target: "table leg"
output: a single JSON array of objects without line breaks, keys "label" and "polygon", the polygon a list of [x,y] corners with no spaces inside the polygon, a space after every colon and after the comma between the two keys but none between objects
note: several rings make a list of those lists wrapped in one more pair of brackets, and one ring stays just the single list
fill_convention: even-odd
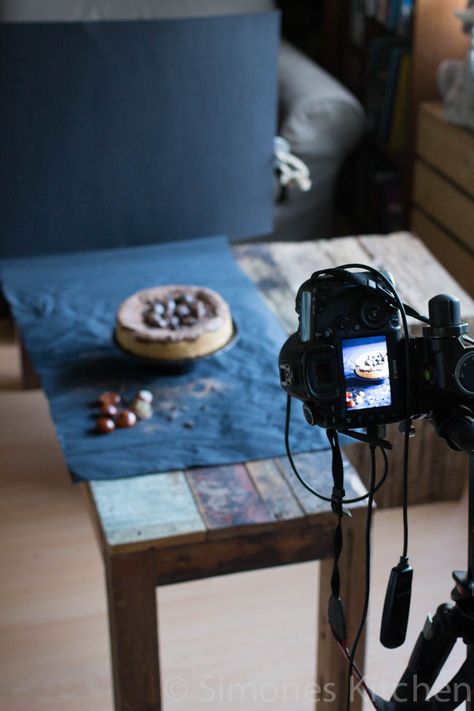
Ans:
[{"label": "table leg", "polygon": [[156,578],[155,559],[153,550],[133,553],[109,555],[105,559],[109,618],[115,711],[161,711],[161,705],[156,596]]},{"label": "table leg", "polygon": [[[335,641],[329,626],[327,608],[331,590],[330,581],[333,568],[333,559],[321,560],[319,612],[319,634],[317,655],[316,702],[317,711],[340,711],[345,708],[347,691],[348,665]],[[340,558],[341,594],[345,612],[349,644],[353,641],[359,625],[363,607],[365,587],[364,567],[365,563],[365,509],[352,510],[353,518],[344,520],[344,547]],[[361,711],[363,704],[363,693],[354,680],[352,711]],[[359,643],[356,658],[358,667],[363,673],[365,654],[365,632]]]}]

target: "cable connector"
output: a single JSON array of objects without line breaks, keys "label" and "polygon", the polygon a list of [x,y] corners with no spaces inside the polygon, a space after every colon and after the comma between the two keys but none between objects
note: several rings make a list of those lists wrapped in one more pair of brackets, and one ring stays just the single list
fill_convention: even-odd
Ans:
[{"label": "cable connector", "polygon": [[351,517],[351,513],[347,508],[343,506],[343,501],[346,493],[344,488],[333,487],[332,491],[331,500],[331,505],[332,511],[339,519],[343,516]]},{"label": "cable connector", "polygon": [[329,597],[328,612],[328,618],[329,624],[338,642],[345,643],[347,636],[347,628],[344,611],[341,599],[333,594]]}]

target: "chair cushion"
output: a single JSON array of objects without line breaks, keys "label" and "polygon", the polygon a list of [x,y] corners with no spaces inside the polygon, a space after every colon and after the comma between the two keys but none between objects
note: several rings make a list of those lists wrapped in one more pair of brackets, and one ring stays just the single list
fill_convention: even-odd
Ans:
[{"label": "chair cushion", "polygon": [[307,156],[332,156],[336,158],[346,155],[360,137],[365,121],[363,109],[355,97],[351,94],[335,79],[294,47],[283,40],[279,57],[280,132],[290,143],[292,150],[299,154]]}]

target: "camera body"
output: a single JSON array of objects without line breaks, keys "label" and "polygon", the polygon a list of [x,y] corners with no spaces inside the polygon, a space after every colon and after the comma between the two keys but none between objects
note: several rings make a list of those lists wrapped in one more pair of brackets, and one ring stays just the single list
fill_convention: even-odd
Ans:
[{"label": "camera body", "polygon": [[[316,273],[299,288],[295,306],[299,317],[298,331],[289,337],[279,353],[280,383],[289,394],[303,401],[304,414],[309,424],[343,430],[400,421],[406,417],[426,414],[440,405],[440,392],[444,404],[449,405],[474,398],[474,347],[463,340],[468,325],[461,323],[459,301],[443,294],[430,301],[430,323],[421,337],[405,339],[393,285],[388,275],[365,272],[354,273],[341,268]],[[409,392],[408,414],[406,396]]]}]

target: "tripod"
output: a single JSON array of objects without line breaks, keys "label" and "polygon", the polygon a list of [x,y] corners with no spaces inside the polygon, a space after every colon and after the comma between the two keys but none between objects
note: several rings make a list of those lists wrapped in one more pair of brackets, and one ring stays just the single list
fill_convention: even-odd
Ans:
[{"label": "tripod", "polygon": [[[451,594],[452,604],[441,604],[433,617],[429,616],[412,652],[409,662],[389,702],[370,692],[371,699],[377,711],[450,711],[466,701],[468,711],[474,707],[470,700],[474,692],[474,416],[467,408],[462,408],[462,412],[456,411],[447,417],[435,414],[434,420],[438,433],[446,439],[450,445],[459,451],[469,452],[469,505],[468,566],[467,571],[455,571],[453,575],[455,586]],[[467,646],[467,658],[450,682],[434,696],[427,698],[429,693],[458,638],[462,639]]]}]

